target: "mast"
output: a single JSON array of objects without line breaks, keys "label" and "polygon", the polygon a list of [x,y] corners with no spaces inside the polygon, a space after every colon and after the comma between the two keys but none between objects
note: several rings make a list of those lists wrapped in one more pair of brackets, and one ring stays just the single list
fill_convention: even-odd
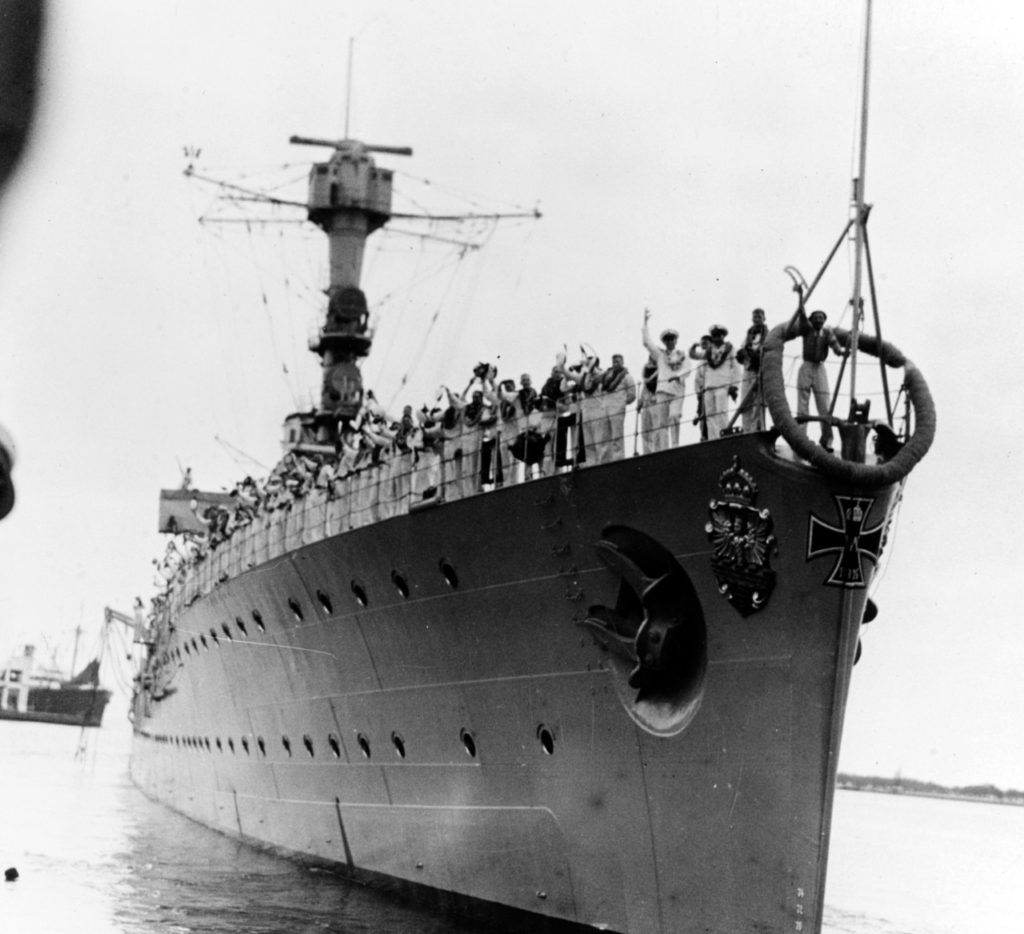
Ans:
[{"label": "mast", "polygon": [[354,51],[354,37],[349,37],[347,72],[346,91],[346,101],[344,130],[345,138],[349,138],[350,113],[352,78],[352,70]]},{"label": "mast", "polygon": [[325,323],[309,348],[321,356],[323,377],[320,407],[316,415],[317,442],[332,443],[336,437],[338,420],[355,418],[363,404],[363,388],[357,360],[367,355],[372,343],[372,334],[368,328],[369,311],[360,281],[365,244],[369,235],[391,219],[392,172],[376,165],[371,153],[412,155],[411,148],[367,144],[347,138],[335,141],[292,135],[291,143],[332,147],[334,151],[327,162],[314,163],[310,172],[307,205],[309,219],[323,230],[328,238],[329,260],[328,305]]},{"label": "mast", "polygon": [[872,0],[866,0],[860,126],[859,134],[858,173],[853,182],[853,196],[855,239],[855,257],[853,290],[850,359],[850,386],[851,406],[856,400],[856,358],[862,310],[862,285],[865,239],[866,208],[864,196],[865,184],[870,60],[870,41]]},{"label": "mast", "polygon": [[72,678],[77,674],[76,669],[78,650],[80,637],[82,633],[82,627],[80,623],[75,630],[75,636],[70,675]]}]

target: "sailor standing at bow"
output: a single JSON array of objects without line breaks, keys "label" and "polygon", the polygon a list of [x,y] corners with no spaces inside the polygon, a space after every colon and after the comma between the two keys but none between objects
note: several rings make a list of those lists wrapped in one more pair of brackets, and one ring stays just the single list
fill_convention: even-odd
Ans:
[{"label": "sailor standing at bow", "polygon": [[844,356],[848,353],[840,344],[832,329],[824,326],[827,317],[824,311],[815,309],[807,319],[802,294],[796,323],[797,331],[803,338],[803,362],[798,373],[797,386],[798,401],[797,408],[797,419],[809,415],[809,397],[813,393],[818,414],[821,421],[821,446],[830,453],[833,449],[833,431],[831,421],[831,397],[825,363],[830,348],[839,356]]},{"label": "sailor standing at bow", "polygon": [[678,445],[679,429],[686,378],[688,372],[685,352],[677,348],[678,332],[672,329],[664,330],[660,336],[663,346],[654,343],[649,332],[650,309],[645,309],[642,336],[644,345],[657,365],[657,388],[654,395],[654,401],[649,410],[652,428],[650,434],[643,439],[646,453],[664,450]]}]

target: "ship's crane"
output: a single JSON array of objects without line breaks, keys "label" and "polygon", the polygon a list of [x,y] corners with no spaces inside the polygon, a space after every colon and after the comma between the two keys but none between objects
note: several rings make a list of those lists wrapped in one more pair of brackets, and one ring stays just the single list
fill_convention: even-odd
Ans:
[{"label": "ship's crane", "polygon": [[144,619],[141,602],[135,606],[134,616],[113,609],[109,606],[104,608],[104,616],[105,622],[108,626],[113,622],[119,622],[123,624],[132,632],[134,643],[148,646],[154,644],[149,637],[148,628]]}]

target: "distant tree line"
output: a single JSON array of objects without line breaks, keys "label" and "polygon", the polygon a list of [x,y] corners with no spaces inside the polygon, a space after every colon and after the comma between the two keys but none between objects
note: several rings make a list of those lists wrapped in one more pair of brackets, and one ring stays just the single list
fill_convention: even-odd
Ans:
[{"label": "distant tree line", "polygon": [[859,776],[840,772],[837,777],[837,787],[845,789],[916,795],[939,796],[973,799],[1012,804],[1024,805],[1024,791],[1013,789],[1003,790],[992,784],[980,784],[964,786],[945,786],[937,783],[896,776]]}]

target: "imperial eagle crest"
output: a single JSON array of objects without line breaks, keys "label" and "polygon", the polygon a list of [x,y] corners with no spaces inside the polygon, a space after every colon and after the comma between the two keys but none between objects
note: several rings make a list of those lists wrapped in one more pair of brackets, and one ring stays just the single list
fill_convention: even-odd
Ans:
[{"label": "imperial eagle crest", "polygon": [[770,510],[754,506],[759,488],[750,473],[741,468],[738,457],[734,457],[732,466],[723,473],[719,481],[721,496],[709,502],[709,520],[705,527],[712,549],[711,564],[721,594],[745,617],[763,608],[767,603],[775,584],[776,575],[770,566],[770,556],[778,550]]}]

